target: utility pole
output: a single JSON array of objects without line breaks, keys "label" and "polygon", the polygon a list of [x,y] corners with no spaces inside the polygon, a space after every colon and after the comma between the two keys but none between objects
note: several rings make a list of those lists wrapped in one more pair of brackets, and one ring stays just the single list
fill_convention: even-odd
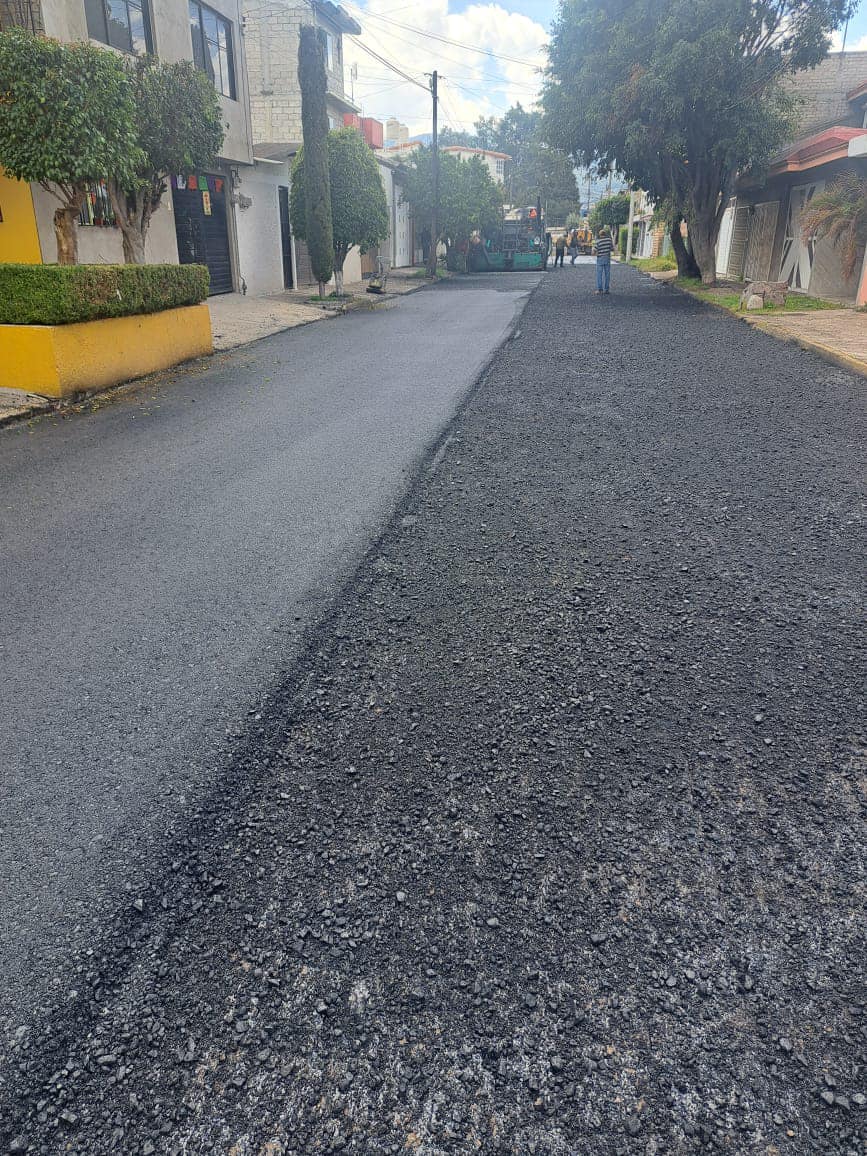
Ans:
[{"label": "utility pole", "polygon": [[437,252],[439,189],[438,123],[438,74],[435,69],[431,75],[430,89],[432,96],[432,165],[433,187],[433,206],[432,210],[430,246],[428,265],[428,274],[432,277],[436,277],[437,263]]}]

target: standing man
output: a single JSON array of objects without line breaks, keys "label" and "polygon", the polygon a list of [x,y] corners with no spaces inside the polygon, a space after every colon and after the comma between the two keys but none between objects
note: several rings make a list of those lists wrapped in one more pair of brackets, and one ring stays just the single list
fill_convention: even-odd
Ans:
[{"label": "standing man", "polygon": [[596,295],[609,294],[611,259],[614,245],[608,225],[602,227],[594,245],[596,256]]},{"label": "standing man", "polygon": [[567,239],[566,234],[562,232],[556,237],[555,244],[555,252],[554,267],[556,268],[559,262],[561,270],[564,265],[564,261]]},{"label": "standing man", "polygon": [[568,239],[568,248],[571,260],[570,259],[570,264],[574,266],[578,253],[578,228],[573,226]]}]

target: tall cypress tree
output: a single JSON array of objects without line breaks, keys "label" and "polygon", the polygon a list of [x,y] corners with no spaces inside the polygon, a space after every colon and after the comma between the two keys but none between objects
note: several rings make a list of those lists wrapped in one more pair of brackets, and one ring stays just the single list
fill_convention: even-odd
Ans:
[{"label": "tall cypress tree", "polygon": [[320,297],[324,297],[324,287],[333,275],[333,234],[327,138],[329,129],[326,105],[326,77],[324,51],[318,28],[304,24],[300,30],[298,74],[302,97],[302,128],[304,149],[306,194],[306,240],[310,254],[313,273],[319,283]]}]

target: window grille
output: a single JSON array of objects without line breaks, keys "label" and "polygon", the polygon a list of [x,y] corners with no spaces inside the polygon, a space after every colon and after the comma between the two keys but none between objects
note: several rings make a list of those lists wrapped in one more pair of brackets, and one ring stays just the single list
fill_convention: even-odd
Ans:
[{"label": "window grille", "polygon": [[101,181],[88,186],[85,201],[79,216],[79,224],[83,226],[115,227],[116,221],[105,181]]}]

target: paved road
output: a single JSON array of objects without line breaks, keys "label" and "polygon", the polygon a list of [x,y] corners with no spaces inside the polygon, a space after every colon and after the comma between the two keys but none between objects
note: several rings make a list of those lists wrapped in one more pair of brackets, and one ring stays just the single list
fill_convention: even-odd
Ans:
[{"label": "paved road", "polygon": [[414,294],[389,311],[358,315],[280,335],[120,396],[94,412],[0,431],[0,896],[0,1026],[25,1025],[34,1006],[66,992],[69,951],[90,940],[92,923],[139,886],[149,847],[220,773],[227,732],[239,730],[294,654],[301,631],[317,619],[391,511],[426,448],[447,422],[538,278],[531,275],[471,281]]},{"label": "paved road", "polygon": [[592,296],[592,268],[548,274],[522,314],[520,338],[506,343],[316,637],[223,765],[224,790],[165,842],[166,866],[117,917],[68,979],[78,992],[43,1028],[17,1039],[9,1070],[15,1086],[0,1095],[0,1149],[82,1156],[172,1154],[418,1156],[697,1156],[711,1151],[739,1156],[861,1156],[867,1146],[865,769],[863,608],[864,382],[630,270],[615,268],[610,299]]}]

